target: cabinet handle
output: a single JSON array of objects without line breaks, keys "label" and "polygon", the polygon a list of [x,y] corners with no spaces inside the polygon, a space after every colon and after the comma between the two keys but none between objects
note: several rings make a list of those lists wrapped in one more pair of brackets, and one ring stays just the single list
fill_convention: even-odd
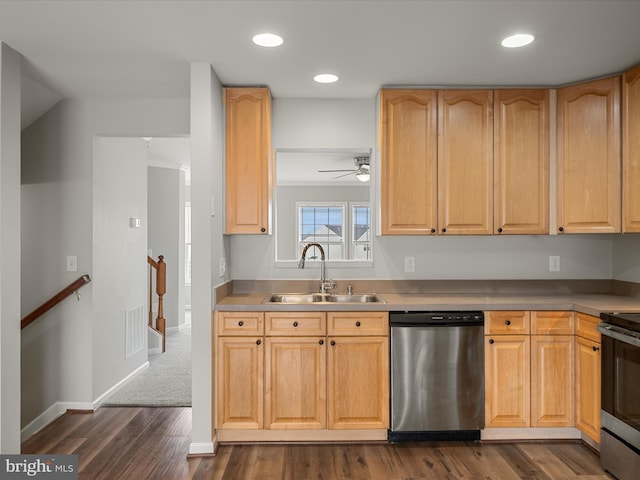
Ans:
[{"label": "cabinet handle", "polygon": [[333,339],[330,343],[331,346],[335,346],[335,342]]},{"label": "cabinet handle", "polygon": [[442,228],[441,230],[443,234],[444,233],[446,232],[446,228]]},{"label": "cabinet handle", "polygon": [[509,326],[511,324],[510,320],[506,320],[505,323],[505,325]]},{"label": "cabinet handle", "polygon": [[361,322],[359,321],[357,321],[355,325],[357,326],[355,327],[359,327],[361,326]]},{"label": "cabinet handle", "polygon": [[489,339],[489,344],[493,344],[494,342],[494,340],[493,339]]},{"label": "cabinet handle", "polygon": [[242,327],[244,324],[244,322],[243,321],[239,321],[238,324],[238,326]]},{"label": "cabinet handle", "polygon": [[598,351],[599,349],[599,347],[593,346],[592,348],[594,352]]},{"label": "cabinet handle", "polygon": [[436,229],[434,228],[432,228],[431,231],[432,234],[436,233]]},{"label": "cabinet handle", "polygon": [[497,229],[498,234],[499,233],[502,233],[503,231],[503,230],[501,227]]},{"label": "cabinet handle", "polygon": [[319,344],[322,345],[324,344],[324,341],[323,340],[319,340]]},{"label": "cabinet handle", "polygon": [[564,228],[563,227],[559,227],[559,232],[564,232]]},{"label": "cabinet handle", "polygon": [[297,327],[298,326],[298,322],[296,321],[293,322],[293,327]]},{"label": "cabinet handle", "polygon": [[256,342],[256,345],[261,345],[262,341],[261,343],[261,340],[258,339]]},{"label": "cabinet handle", "polygon": [[263,228],[261,228],[261,231],[260,229],[261,233],[267,232],[266,231],[266,230],[263,226]]}]

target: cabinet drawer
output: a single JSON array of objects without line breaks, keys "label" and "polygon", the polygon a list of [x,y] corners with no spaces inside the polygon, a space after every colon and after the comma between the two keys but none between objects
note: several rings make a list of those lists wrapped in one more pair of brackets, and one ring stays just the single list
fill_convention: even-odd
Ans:
[{"label": "cabinet drawer", "polygon": [[530,311],[489,311],[485,313],[485,335],[516,334],[530,334]]},{"label": "cabinet drawer", "polygon": [[326,335],[326,314],[323,312],[267,312],[265,322],[265,335],[270,336],[303,336]]},{"label": "cabinet drawer", "polygon": [[261,312],[218,312],[218,335],[223,336],[248,336],[263,335],[264,331],[264,314]]},{"label": "cabinet drawer", "polygon": [[601,343],[601,334],[596,330],[596,326],[600,323],[600,318],[582,313],[576,312],[576,335],[582,337],[586,338],[598,343]]},{"label": "cabinet drawer", "polygon": [[387,336],[389,331],[389,323],[388,312],[329,312],[327,317],[328,331],[328,335],[339,336]]},{"label": "cabinet drawer", "polygon": [[531,314],[531,333],[534,335],[574,335],[575,329],[574,313],[569,311],[533,311]]}]

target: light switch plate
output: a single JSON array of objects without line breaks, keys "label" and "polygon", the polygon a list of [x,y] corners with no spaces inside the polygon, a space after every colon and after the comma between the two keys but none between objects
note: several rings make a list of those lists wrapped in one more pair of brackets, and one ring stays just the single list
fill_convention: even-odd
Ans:
[{"label": "light switch plate", "polygon": [[67,256],[66,259],[66,271],[69,272],[76,272],[78,271],[77,260],[77,256]]},{"label": "light switch plate", "polygon": [[559,272],[560,270],[560,256],[549,256],[549,271],[552,272]]},{"label": "light switch plate", "polygon": [[416,263],[415,261],[415,257],[405,257],[405,266],[404,270],[406,273],[410,273],[415,272]]}]

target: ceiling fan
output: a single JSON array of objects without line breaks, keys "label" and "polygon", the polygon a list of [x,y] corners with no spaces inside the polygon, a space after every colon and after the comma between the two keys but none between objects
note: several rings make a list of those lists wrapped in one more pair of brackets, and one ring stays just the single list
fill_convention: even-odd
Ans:
[{"label": "ceiling fan", "polygon": [[357,156],[353,158],[356,168],[354,169],[323,170],[318,170],[319,173],[325,173],[348,172],[344,174],[332,178],[334,179],[341,178],[350,175],[354,174],[358,180],[362,182],[366,182],[370,180],[370,156]]}]

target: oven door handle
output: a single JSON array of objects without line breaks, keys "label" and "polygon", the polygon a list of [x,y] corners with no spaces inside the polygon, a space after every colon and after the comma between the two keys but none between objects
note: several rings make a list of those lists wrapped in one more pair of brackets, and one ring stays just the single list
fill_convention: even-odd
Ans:
[{"label": "oven door handle", "polygon": [[602,333],[602,334],[615,339],[634,346],[640,347],[640,338],[637,337],[631,334],[631,331],[620,327],[607,324],[600,324],[595,327]]}]

